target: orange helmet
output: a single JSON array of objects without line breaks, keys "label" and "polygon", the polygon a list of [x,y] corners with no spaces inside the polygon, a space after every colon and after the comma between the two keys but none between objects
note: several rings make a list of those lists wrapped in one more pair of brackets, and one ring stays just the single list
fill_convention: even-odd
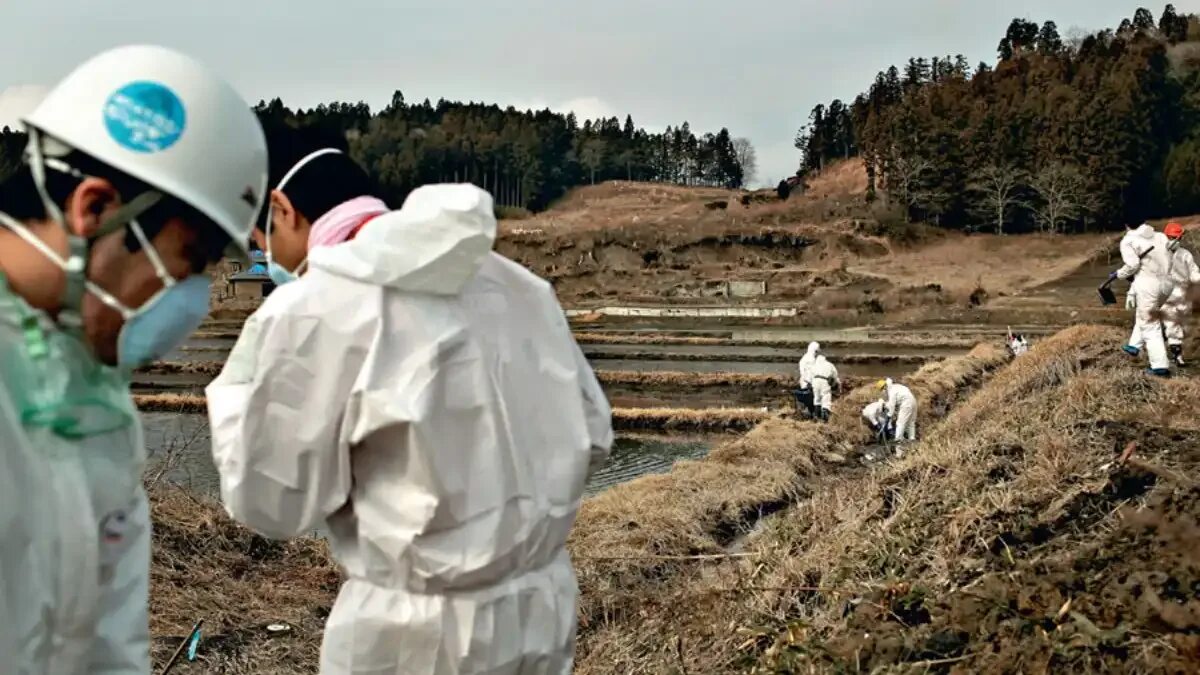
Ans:
[{"label": "orange helmet", "polygon": [[1164,235],[1171,239],[1179,239],[1183,237],[1184,233],[1184,229],[1180,223],[1172,222],[1166,225],[1163,231]]}]

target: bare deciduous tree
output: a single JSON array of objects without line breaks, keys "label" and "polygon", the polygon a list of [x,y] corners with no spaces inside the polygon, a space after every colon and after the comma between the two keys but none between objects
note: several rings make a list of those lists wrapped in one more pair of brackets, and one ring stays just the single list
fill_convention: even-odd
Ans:
[{"label": "bare deciduous tree", "polygon": [[894,152],[887,165],[885,175],[885,185],[889,198],[893,198],[905,207],[905,219],[908,220],[908,209],[918,205],[922,198],[921,185],[921,179],[925,174],[933,169],[932,163],[920,157],[909,157]]},{"label": "bare deciduous tree", "polygon": [[989,164],[976,172],[967,189],[980,195],[977,211],[981,216],[994,219],[997,234],[1003,234],[1003,227],[1012,208],[1026,205],[1020,197],[1020,189],[1027,179],[1025,172],[1018,167],[1008,164]]},{"label": "bare deciduous tree", "polygon": [[599,167],[603,165],[606,146],[605,140],[597,139],[589,139],[584,145],[580,154],[580,161],[584,166],[590,170],[590,181],[594,186],[596,173]]},{"label": "bare deciduous tree", "polygon": [[750,140],[745,138],[738,138],[733,140],[733,146],[736,158],[743,171],[743,186],[751,185],[757,176],[757,165],[756,152]]},{"label": "bare deciduous tree", "polygon": [[1061,226],[1082,217],[1094,208],[1095,201],[1092,195],[1088,192],[1083,174],[1076,166],[1057,163],[1048,165],[1042,169],[1031,179],[1030,184],[1040,197],[1040,203],[1035,210],[1038,223],[1043,232],[1058,232]]}]

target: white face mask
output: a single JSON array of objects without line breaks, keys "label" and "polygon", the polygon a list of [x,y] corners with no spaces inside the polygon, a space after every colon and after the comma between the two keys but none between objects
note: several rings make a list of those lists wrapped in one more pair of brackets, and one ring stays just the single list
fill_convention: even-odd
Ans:
[{"label": "white face mask", "polygon": [[[268,275],[276,286],[282,285],[296,280],[307,263],[307,258],[301,261],[295,270],[288,270],[274,260],[271,247],[271,233],[273,226],[273,208],[271,204],[270,195],[268,195],[265,229],[267,247],[266,254]],[[285,173],[274,190],[282,190],[287,183],[307,164],[320,156],[328,154],[341,154],[341,150],[334,148],[325,148],[313,152],[303,157]]]}]

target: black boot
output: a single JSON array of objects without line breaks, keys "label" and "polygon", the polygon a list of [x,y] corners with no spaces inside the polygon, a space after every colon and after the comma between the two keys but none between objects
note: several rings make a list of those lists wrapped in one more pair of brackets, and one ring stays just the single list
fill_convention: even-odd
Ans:
[{"label": "black boot", "polygon": [[1182,356],[1182,345],[1168,345],[1168,349],[1174,364],[1179,367],[1183,367],[1187,365]]}]

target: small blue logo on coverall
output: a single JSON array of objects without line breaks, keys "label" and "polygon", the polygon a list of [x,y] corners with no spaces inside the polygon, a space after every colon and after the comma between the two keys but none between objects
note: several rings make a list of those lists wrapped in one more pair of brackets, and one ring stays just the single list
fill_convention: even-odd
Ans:
[{"label": "small blue logo on coverall", "polygon": [[134,152],[153,153],[167,149],[176,143],[183,134],[186,124],[186,113],[183,103],[173,91],[162,84],[146,81],[139,81],[124,85],[110,96],[104,107],[103,115],[106,128],[111,137],[121,146]]}]

